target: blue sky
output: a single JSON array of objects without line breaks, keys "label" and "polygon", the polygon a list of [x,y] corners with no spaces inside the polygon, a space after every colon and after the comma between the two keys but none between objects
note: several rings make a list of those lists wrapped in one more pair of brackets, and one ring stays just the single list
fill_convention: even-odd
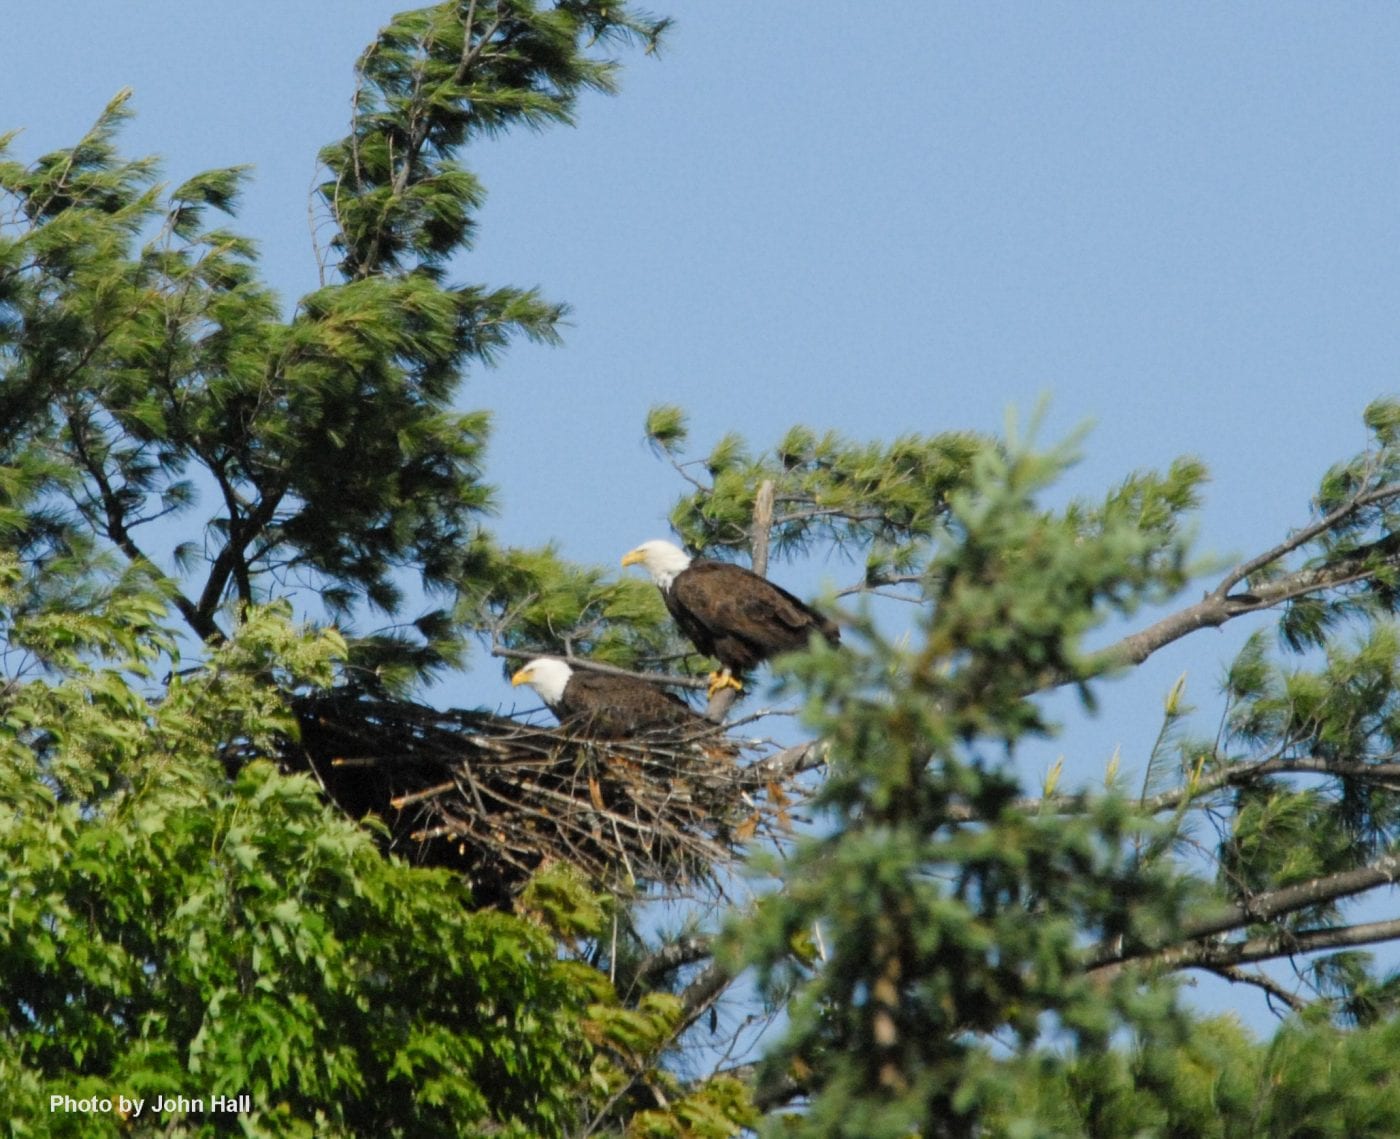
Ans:
[{"label": "blue sky", "polygon": [[[1365,445],[1359,414],[1368,400],[1400,389],[1400,6],[1373,4],[840,4],[654,3],[678,22],[660,59],[628,57],[619,98],[585,97],[577,129],[507,137],[464,156],[489,189],[477,249],[453,268],[459,281],[537,286],[573,308],[564,348],[518,347],[465,385],[464,406],[493,408],[496,426],[487,474],[500,489],[497,533],[513,544],[556,542],[568,557],[611,565],[639,540],[658,535],[681,484],[641,441],[645,408],[663,400],[688,408],[698,451],[732,428],[764,447],[796,421],[863,439],[964,428],[999,430],[1006,412],[1051,397],[1046,435],[1057,438],[1087,420],[1095,424],[1071,487],[1085,493],[1186,452],[1203,457],[1215,476],[1199,526],[1201,549],[1225,556],[1259,551],[1302,522],[1321,471]],[[266,274],[289,303],[317,283],[305,209],[317,148],[345,131],[354,57],[397,6],[358,0],[210,5],[154,0],[123,4],[11,5],[0,50],[0,128],[25,127],[16,149],[25,158],[73,142],[119,87],[136,88],[128,151],[161,154],[172,182],[209,167],[248,162],[257,169],[239,227],[262,242]],[[1153,738],[1162,694],[1184,668],[1202,705],[1239,635],[1229,631],[1178,644],[1105,699],[1105,716],[1055,744],[1086,778],[1121,744],[1128,767]],[[807,588],[849,580],[844,565],[774,568]]]}]

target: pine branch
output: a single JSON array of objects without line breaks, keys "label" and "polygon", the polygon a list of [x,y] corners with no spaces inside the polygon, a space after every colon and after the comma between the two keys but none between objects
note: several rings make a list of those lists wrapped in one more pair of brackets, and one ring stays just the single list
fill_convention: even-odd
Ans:
[{"label": "pine branch", "polygon": [[[1298,757],[1277,757],[1225,766],[1189,783],[1141,800],[1140,806],[1148,815],[1175,809],[1184,802],[1203,798],[1225,787],[1246,785],[1264,777],[1289,774],[1311,774],[1372,781],[1381,786],[1400,786],[1400,763],[1344,761],[1312,756]],[[1015,808],[1029,813],[1080,814],[1089,809],[1094,797],[1088,791],[1069,795],[1016,799]],[[970,821],[976,817],[972,809],[955,803],[948,811],[952,821]]]},{"label": "pine branch", "polygon": [[1349,762],[1309,756],[1293,758],[1277,757],[1251,763],[1231,765],[1204,776],[1192,785],[1185,785],[1143,800],[1143,806],[1150,814],[1171,809],[1190,799],[1200,798],[1224,787],[1248,784],[1261,777],[1283,774],[1314,774],[1381,781],[1400,780],[1400,763],[1379,763]]},{"label": "pine branch", "polygon": [[1400,485],[1389,484],[1355,496],[1317,521],[1305,527],[1271,549],[1238,566],[1225,577],[1215,591],[1222,596],[1250,575],[1305,545],[1370,506],[1382,505],[1400,497]]},{"label": "pine branch", "polygon": [[[887,515],[876,510],[861,510],[844,507],[813,507],[806,509],[786,512],[776,517],[775,524],[781,526],[789,523],[808,521],[820,518],[837,518],[854,523],[887,522]],[[788,497],[783,500],[790,502],[799,500],[792,497]]]},{"label": "pine branch", "polygon": [[[1400,878],[1400,853],[1391,852],[1362,867],[1283,887],[1222,907],[1211,915],[1185,922],[1176,933],[1177,946],[1099,948],[1085,966],[1090,971],[1135,960],[1160,963],[1173,968],[1212,963],[1233,964],[1280,955],[1286,951],[1277,949],[1254,956],[1233,957],[1236,950],[1230,943],[1202,941],[1252,925],[1261,924],[1296,911],[1349,897],[1382,885],[1393,884]],[[1311,931],[1321,949],[1325,944],[1347,944],[1343,941],[1327,942],[1342,935],[1340,930]],[[1281,931],[1266,936],[1286,938],[1289,945],[1296,945],[1301,934]],[[1264,944],[1263,938],[1236,945],[1260,947]],[[1400,923],[1396,923],[1390,936],[1400,934]]]},{"label": "pine branch", "polygon": [[1204,969],[1232,980],[1259,985],[1296,1009],[1305,1003],[1272,987],[1273,983],[1262,974],[1238,969],[1240,965],[1295,957],[1299,955],[1387,942],[1400,938],[1400,918],[1347,926],[1323,927],[1300,931],[1278,930],[1240,941],[1205,940],[1169,948],[1141,957],[1131,955],[1097,962],[1087,967],[1089,973],[1115,970],[1129,960],[1164,970]]},{"label": "pine branch", "polygon": [[1316,878],[1307,882],[1277,889],[1229,906],[1209,917],[1186,923],[1181,933],[1188,938],[1205,937],[1279,917],[1298,910],[1356,895],[1380,885],[1393,884],[1400,878],[1400,853],[1392,851],[1362,867]]},{"label": "pine branch", "polygon": [[1159,649],[1199,629],[1221,626],[1238,616],[1268,610],[1295,599],[1371,579],[1377,574],[1376,558],[1392,565],[1400,551],[1400,534],[1390,534],[1322,566],[1293,572],[1239,593],[1230,592],[1244,577],[1274,562],[1332,528],[1360,509],[1400,498],[1400,485],[1391,485],[1358,497],[1270,550],[1232,570],[1222,581],[1199,601],[1087,657],[1087,672],[1100,672],[1120,666],[1140,664]]},{"label": "pine branch", "polygon": [[1203,956],[1203,962],[1213,967],[1218,964],[1234,965],[1264,961],[1278,957],[1379,943],[1400,938],[1400,918],[1339,927],[1324,927],[1301,931],[1281,930],[1227,945],[1211,945]]},{"label": "pine branch", "polygon": [[[130,533],[120,493],[112,484],[101,461],[92,454],[85,441],[86,423],[79,420],[76,412],[70,409],[66,413],[68,429],[78,461],[97,487],[105,522],[102,531],[131,564],[155,569],[154,563],[137,544]],[[224,635],[211,616],[207,616],[167,579],[161,575],[173,603],[196,634],[204,641],[221,641]]]}]

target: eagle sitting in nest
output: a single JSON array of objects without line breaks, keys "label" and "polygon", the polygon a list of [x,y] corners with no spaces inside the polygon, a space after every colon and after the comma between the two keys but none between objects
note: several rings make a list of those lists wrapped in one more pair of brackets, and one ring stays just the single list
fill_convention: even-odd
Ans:
[{"label": "eagle sitting in nest", "polygon": [[692,735],[711,732],[716,726],[690,709],[681,698],[654,685],[635,678],[571,668],[566,662],[551,658],[535,658],[512,676],[512,685],[529,685],[559,719],[561,725],[583,736],[604,739],[625,739],[648,735]]}]

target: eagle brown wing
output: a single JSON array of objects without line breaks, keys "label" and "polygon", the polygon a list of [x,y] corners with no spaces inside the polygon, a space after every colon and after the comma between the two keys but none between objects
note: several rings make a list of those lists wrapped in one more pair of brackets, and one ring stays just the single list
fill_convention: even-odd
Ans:
[{"label": "eagle brown wing", "polygon": [[805,648],[811,632],[818,632],[834,645],[840,640],[836,625],[786,590],[751,571],[730,563],[698,560],[675,578],[666,600],[672,615],[701,652],[717,657],[726,667],[744,672],[775,655]]},{"label": "eagle brown wing", "polygon": [[590,735],[608,738],[620,738],[660,731],[708,726],[708,722],[693,712],[685,702],[672,693],[641,680],[576,669],[570,677],[556,711],[561,721]]}]

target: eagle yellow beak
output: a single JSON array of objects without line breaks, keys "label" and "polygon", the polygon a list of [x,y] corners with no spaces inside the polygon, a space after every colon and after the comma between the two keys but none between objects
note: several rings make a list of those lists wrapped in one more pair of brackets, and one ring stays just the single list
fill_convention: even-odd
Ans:
[{"label": "eagle yellow beak", "polygon": [[530,667],[526,666],[514,673],[511,679],[512,686],[518,686],[528,681],[532,675],[532,671]]},{"label": "eagle yellow beak", "polygon": [[639,548],[631,551],[621,558],[621,566],[626,567],[644,562],[644,552]]}]

